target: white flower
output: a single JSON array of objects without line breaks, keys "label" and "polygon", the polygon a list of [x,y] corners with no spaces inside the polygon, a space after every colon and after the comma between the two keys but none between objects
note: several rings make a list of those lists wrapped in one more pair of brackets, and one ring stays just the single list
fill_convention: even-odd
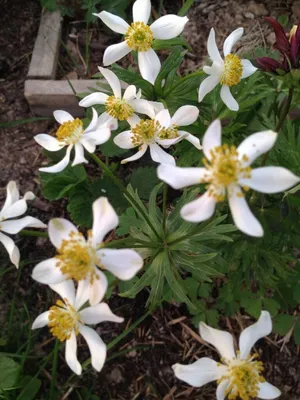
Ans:
[{"label": "white flower", "polygon": [[18,248],[12,239],[1,232],[4,232],[10,234],[16,234],[26,227],[43,228],[48,227],[38,219],[33,217],[28,216],[18,219],[11,220],[11,218],[19,217],[27,211],[27,201],[35,199],[35,195],[31,192],[26,192],[23,199],[20,199],[19,191],[15,182],[14,181],[10,181],[7,186],[7,195],[6,200],[0,212],[0,241],[3,244],[9,255],[11,261],[18,269],[20,258],[20,253]]},{"label": "white flower", "polygon": [[198,108],[194,106],[183,106],[178,109],[171,119],[168,109],[160,110],[154,119],[141,120],[139,117],[130,120],[131,130],[124,131],[115,137],[114,141],[116,145],[124,149],[130,149],[139,146],[139,151],[133,156],[121,161],[122,164],[139,159],[144,155],[149,145],[151,158],[158,163],[175,165],[175,161],[174,157],[162,150],[160,146],[167,148],[181,140],[186,139],[199,149],[202,149],[199,139],[185,131],[179,130],[179,126],[186,126],[192,124],[198,118],[199,112]]},{"label": "white flower", "polygon": [[41,262],[33,269],[32,277],[38,282],[49,285],[59,283],[69,279],[73,279],[80,282],[85,280],[90,304],[94,305],[100,302],[103,298],[108,286],[107,278],[101,270],[107,270],[121,280],[129,280],[143,267],[143,260],[137,252],[131,249],[117,249],[103,248],[103,240],[107,233],[117,227],[119,221],[116,213],[108,201],[106,197],[102,197],[93,202],[93,225],[92,229],[88,234],[88,241],[77,229],[73,224],[65,219],[60,218],[52,219],[49,223],[48,230],[50,239],[52,243],[56,248],[58,254],[54,257]]},{"label": "white flower", "polygon": [[175,15],[167,15],[158,19],[149,26],[147,24],[150,17],[151,9],[151,4],[150,0],[136,0],[133,5],[133,22],[130,26],[121,18],[104,10],[98,14],[94,14],[102,20],[102,22],[115,32],[125,35],[125,41],[108,47],[105,51],[103,61],[104,66],[110,65],[119,60],[133,50],[138,52],[138,63],[141,74],[143,78],[153,84],[160,71],[161,65],[159,58],[151,47],[153,39],[159,39],[166,40],[174,38],[181,34],[188,19],[187,17],[182,17]]},{"label": "white flower", "polygon": [[50,167],[41,168],[38,170],[49,173],[57,173],[65,169],[69,163],[71,150],[75,147],[75,157],[72,166],[88,162],[84,156],[84,148],[90,153],[93,153],[98,145],[102,144],[109,140],[111,132],[107,124],[108,122],[105,116],[98,118],[97,113],[93,107],[93,116],[91,122],[85,130],[83,128],[83,123],[79,118],[74,119],[68,112],[61,110],[54,111],[54,117],[61,126],[59,128],[56,133],[57,139],[47,134],[39,134],[34,137],[37,143],[50,152],[58,151],[67,146],[66,155],[60,162]]},{"label": "white flower", "polygon": [[239,110],[239,105],[230,92],[230,87],[238,84],[240,80],[249,77],[258,69],[253,66],[249,60],[245,59],[241,59],[235,54],[231,53],[233,47],[243,34],[244,30],[243,28],[239,28],[232,32],[226,39],[223,46],[224,60],[221,57],[215,41],[215,32],[213,27],[210,32],[207,44],[208,55],[213,62],[212,66],[204,66],[203,68],[204,72],[210,76],[203,80],[199,89],[199,102],[201,102],[205,96],[215,88],[218,83],[222,85],[220,94],[222,100],[229,109],[235,111]]},{"label": "white flower", "polygon": [[82,373],[82,368],[77,358],[77,335],[80,333],[86,341],[91,354],[91,362],[93,367],[99,372],[103,367],[106,357],[106,346],[95,330],[87,326],[87,324],[97,324],[106,321],[121,323],[124,319],[113,314],[108,305],[103,303],[80,310],[88,299],[86,287],[86,281],[79,282],[76,293],[73,281],[69,280],[54,285],[50,285],[51,289],[58,293],[63,300],[59,300],[47,311],[39,315],[33,323],[32,329],[36,329],[41,328],[47,325],[53,335],[61,341],[66,342],[65,351],[65,358],[68,365],[72,371],[78,375]]},{"label": "white flower", "polygon": [[136,114],[134,112],[145,114],[151,118],[155,118],[155,112],[153,107],[149,101],[140,98],[141,96],[141,92],[137,90],[135,86],[131,85],[127,87],[122,98],[121,85],[120,81],[118,78],[113,72],[108,69],[99,67],[100,71],[109,84],[113,92],[113,95],[109,96],[105,93],[98,92],[94,92],[82,99],[79,103],[80,106],[87,107],[98,104],[105,105],[106,113],[101,114],[100,118],[105,118],[110,129],[113,130],[118,128],[118,120],[122,121],[125,120],[130,121],[131,118],[135,118]]},{"label": "white flower", "polygon": [[277,133],[269,131],[255,133],[246,138],[238,147],[221,144],[221,122],[217,119],[208,128],[203,138],[203,151],[206,158],[203,162],[206,168],[182,168],[165,165],[160,165],[157,172],[160,179],[166,182],[174,189],[178,189],[201,183],[206,183],[207,190],[205,194],[181,208],[181,218],[191,222],[200,222],[208,219],[213,215],[216,203],[224,200],[227,194],[232,215],[235,225],[243,232],[251,236],[263,237],[263,230],[261,225],[249,209],[242,188],[245,192],[250,188],[254,190],[269,194],[283,191],[295,185],[300,179],[288,170],[284,168],[270,166],[251,169],[250,164],[258,157],[272,148],[277,138]]},{"label": "white flower", "polygon": [[271,333],[272,329],[272,323],[270,315],[268,311],[262,311],[261,315],[258,321],[244,330],[241,334],[239,340],[239,352],[235,353],[233,342],[233,338],[230,333],[212,328],[201,322],[199,326],[201,337],[216,348],[220,354],[222,363],[218,363],[207,357],[201,358],[192,364],[188,365],[176,364],[172,366],[177,378],[195,387],[200,387],[210,382],[217,380],[218,385],[216,394],[217,400],[224,400],[228,394],[229,399],[233,400],[241,398],[250,400],[251,398],[268,399],[274,399],[280,396],[281,392],[276,387],[265,381],[261,374],[264,368],[262,362],[257,361],[258,354],[250,355],[250,351],[256,341]]}]

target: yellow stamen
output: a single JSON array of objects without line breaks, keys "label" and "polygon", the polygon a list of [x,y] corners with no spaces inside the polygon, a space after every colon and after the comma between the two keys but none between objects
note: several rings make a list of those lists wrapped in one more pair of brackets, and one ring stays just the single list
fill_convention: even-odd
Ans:
[{"label": "yellow stamen", "polygon": [[240,81],[242,76],[243,70],[243,66],[241,60],[237,55],[229,53],[225,58],[224,65],[224,70],[220,83],[228,86],[232,86],[237,85]]},{"label": "yellow stamen", "polygon": [[151,47],[153,39],[153,34],[149,26],[142,22],[133,22],[126,32],[125,37],[126,42],[129,47],[134,50],[139,52],[143,52],[148,51]]},{"label": "yellow stamen", "polygon": [[159,133],[159,138],[162,139],[173,139],[178,137],[179,136],[178,131],[178,126],[174,124],[173,123],[172,127],[166,128],[162,128],[160,132]]},{"label": "yellow stamen", "polygon": [[59,128],[56,133],[57,139],[68,144],[75,144],[83,134],[83,124],[81,120],[77,118],[75,120],[71,121],[64,122]]},{"label": "yellow stamen", "polygon": [[127,120],[129,117],[133,115],[134,111],[131,105],[126,102],[126,101],[114,96],[109,96],[106,102],[105,103],[106,108],[106,112],[113,117],[116,118],[121,121],[123,120]]},{"label": "yellow stamen", "polygon": [[149,143],[153,142],[155,134],[161,129],[161,125],[156,121],[152,120],[148,119],[150,120],[142,120],[133,128],[132,129],[132,135],[133,133],[132,141],[133,145],[138,146],[142,144],[143,143]]},{"label": "yellow stamen", "polygon": [[81,322],[79,313],[75,309],[68,301],[66,298],[64,301],[58,300],[55,305],[50,308],[48,327],[50,328],[50,332],[62,342],[66,340],[70,339],[72,331],[74,330],[76,335],[78,335],[79,329],[79,323],[83,323]]}]

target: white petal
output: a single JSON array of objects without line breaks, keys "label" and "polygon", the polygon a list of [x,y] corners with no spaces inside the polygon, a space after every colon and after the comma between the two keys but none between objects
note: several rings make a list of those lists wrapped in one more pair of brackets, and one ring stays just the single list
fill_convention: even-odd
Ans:
[{"label": "white petal", "polygon": [[178,133],[180,136],[184,135],[184,140],[186,140],[190,142],[193,145],[199,150],[203,149],[202,148],[199,138],[191,134],[188,134],[186,137],[187,132],[183,131],[178,131]]},{"label": "white petal", "polygon": [[47,324],[48,326],[49,319],[49,315],[50,311],[45,311],[36,318],[33,323],[31,329],[37,329],[45,327]]},{"label": "white petal", "polygon": [[124,94],[123,95],[123,100],[130,101],[136,98],[137,94],[136,87],[133,85],[129,85],[125,90]]},{"label": "white petal", "polygon": [[224,70],[224,66],[223,64],[221,65],[217,63],[213,62],[214,63],[210,66],[203,66],[203,70],[206,74],[211,75],[219,75],[221,79],[221,76]]},{"label": "white petal", "polygon": [[147,24],[150,17],[151,9],[151,4],[150,0],[136,0],[133,5],[132,14],[133,12],[133,21],[136,22],[143,22]]},{"label": "white petal", "polygon": [[10,258],[10,260],[16,267],[17,268],[19,267],[20,255],[19,249],[18,248],[15,244],[13,240],[9,237],[5,235],[0,232],[0,241],[3,245],[8,253]]},{"label": "white petal", "polygon": [[134,277],[137,273],[143,266],[143,260],[141,256],[135,251],[131,249],[104,249],[97,250],[97,254],[100,259],[100,261],[104,268],[110,272],[114,275],[119,279],[124,280],[129,280]]},{"label": "white petal", "polygon": [[89,285],[89,301],[91,306],[95,306],[96,304],[100,303],[105,295],[106,291],[107,291],[108,283],[107,279],[104,273],[102,273],[98,268],[97,271],[98,279],[94,279],[94,282]]},{"label": "white petal", "polygon": [[201,102],[205,96],[215,88],[220,81],[220,77],[221,73],[217,75],[212,75],[204,79],[201,83],[199,88],[198,97],[198,102]]},{"label": "white petal", "polygon": [[163,103],[154,101],[148,101],[150,104],[154,109],[155,113],[159,113],[161,111],[165,108]]},{"label": "white petal", "polygon": [[175,161],[174,157],[164,151],[158,144],[154,143],[153,143],[151,144],[150,145],[150,153],[152,160],[161,164],[175,165]]},{"label": "white petal", "polygon": [[[251,211],[244,197],[239,197],[235,194],[229,195],[229,205],[232,215],[235,224],[239,230],[250,236],[259,237],[263,237],[263,229],[261,225]],[[241,188],[237,191],[241,193]]]},{"label": "white petal", "polygon": [[159,18],[150,25],[153,35],[155,39],[161,39],[166,40],[174,38],[181,34],[185,26],[188,21],[188,17],[181,17],[173,14],[169,14]]},{"label": "white petal", "polygon": [[57,260],[54,256],[53,258],[47,259],[41,262],[35,266],[32,272],[32,278],[38,282],[45,284],[56,284],[68,279],[68,276],[62,274],[61,270],[57,266]]},{"label": "white petal", "polygon": [[84,149],[81,143],[76,143],[75,146],[75,155],[74,160],[72,164],[72,166],[74,166],[83,163],[88,163],[84,156]]},{"label": "white petal", "polygon": [[[80,140],[80,144],[82,145],[84,149],[90,153],[94,153],[96,149],[96,144],[94,140],[86,138],[87,137],[82,137]],[[92,134],[92,135],[96,133],[94,132],[91,133],[91,132],[86,135]],[[85,134],[84,136],[86,136]]]},{"label": "white petal", "polygon": [[123,41],[123,42],[107,47],[104,53],[103,60],[103,62],[104,66],[108,66],[114,63],[119,60],[125,56],[130,52],[131,52],[131,48],[127,45],[126,41]]},{"label": "white petal", "polygon": [[165,148],[169,148],[170,146],[175,144],[181,141],[187,137],[188,135],[188,133],[184,133],[183,135],[179,135],[179,136],[173,139],[161,139],[155,138],[156,143],[164,147]]},{"label": "white petal", "polygon": [[64,143],[59,141],[55,138],[47,134],[39,134],[35,136],[34,135],[34,140],[40,145],[44,148],[49,151],[58,151],[66,145]]},{"label": "white petal", "polygon": [[148,145],[144,143],[143,145],[139,147],[139,151],[132,156],[122,160],[121,163],[122,164],[127,164],[125,163],[130,162],[135,161],[141,158],[145,153],[148,147]]},{"label": "white petal", "polygon": [[93,245],[96,246],[102,243],[103,240],[107,233],[114,229],[118,226],[119,220],[117,215],[114,209],[106,197],[101,197],[94,201],[92,208],[93,208],[93,218],[92,237]]},{"label": "white petal", "polygon": [[69,240],[71,232],[78,233],[78,231],[76,227],[69,221],[65,219],[61,218],[55,218],[51,220],[50,219],[48,226],[48,231],[50,240],[54,246],[58,249],[61,247],[63,239],[64,240]]},{"label": "white petal", "polygon": [[211,150],[212,150],[216,147],[221,146],[221,137],[222,129],[220,120],[217,119],[210,124],[203,137],[202,143],[203,147],[203,151],[205,156],[208,160],[211,160]]},{"label": "white petal", "polygon": [[141,120],[139,116],[138,115],[134,113],[134,114],[127,119],[127,121],[130,125],[132,129],[133,128],[138,124],[139,124]]},{"label": "white petal", "polygon": [[96,129],[98,122],[98,115],[96,110],[94,109],[96,108],[92,108],[92,118],[89,124],[85,130],[84,129],[84,133],[86,133],[94,131]]},{"label": "white petal", "polygon": [[200,387],[208,383],[219,379],[226,374],[227,368],[224,366],[218,366],[218,363],[211,359],[206,357],[199,359],[192,364],[188,365],[176,364],[172,366],[176,377],[194,387]]},{"label": "white petal", "polygon": [[226,396],[226,389],[228,388],[230,381],[228,380],[223,380],[218,386],[217,388],[216,395],[217,400],[225,400]]},{"label": "white petal", "polygon": [[241,160],[245,154],[249,160],[243,164],[249,165],[257,158],[261,155],[269,151],[274,145],[277,138],[277,133],[270,130],[268,131],[264,131],[253,134],[249,136],[238,146],[237,150],[239,154]]},{"label": "white petal", "polygon": [[109,114],[105,112],[99,116],[97,126],[100,128],[108,128],[111,130],[116,130],[118,127],[118,120],[115,118],[109,115]]},{"label": "white petal", "polygon": [[115,32],[122,34],[125,34],[129,27],[129,26],[126,21],[119,17],[111,13],[104,11],[103,11],[98,14],[93,14],[96,16],[100,18],[105,25]]},{"label": "white petal", "polygon": [[101,104],[105,104],[109,96],[107,94],[99,92],[95,92],[90,94],[85,97],[79,102],[79,106],[86,107],[86,108],[94,105]]},{"label": "white petal", "polygon": [[49,287],[57,293],[58,293],[61,298],[65,300],[66,298],[72,306],[75,304],[75,289],[74,282],[71,280],[65,280],[65,281],[55,284],[50,284]]},{"label": "white petal", "polygon": [[108,321],[111,322],[122,323],[124,320],[124,318],[119,317],[113,313],[109,307],[106,303],[101,303],[94,306],[85,308],[85,309],[80,312],[80,317],[83,323],[88,324],[98,324],[102,322]]},{"label": "white petal", "polygon": [[217,63],[221,65],[223,65],[223,61],[218,50],[215,38],[215,33],[214,28],[212,28],[209,35],[207,45],[207,49],[209,56],[212,61]]},{"label": "white petal", "polygon": [[169,128],[171,124],[171,117],[168,109],[164,109],[158,113],[155,118],[155,121],[158,121],[161,126],[167,128]]},{"label": "white petal", "polygon": [[121,98],[121,84],[119,79],[118,78],[111,70],[104,68],[99,67],[99,70],[102,74],[109,84],[113,92],[115,97]]},{"label": "white petal", "polygon": [[230,88],[226,85],[222,85],[220,93],[221,98],[224,103],[229,109],[233,111],[237,111],[239,110],[239,106],[237,102],[232,95],[230,91]]},{"label": "white petal", "polygon": [[140,72],[143,78],[148,81],[153,85],[159,73],[161,68],[161,64],[159,59],[157,55],[154,50],[151,47],[148,51],[142,52],[138,52],[138,64]]},{"label": "white petal", "polygon": [[66,168],[69,162],[70,158],[70,154],[73,147],[73,145],[69,145],[67,149],[65,157],[58,163],[50,167],[44,167],[39,169],[40,171],[50,173],[56,173],[60,172]]},{"label": "white petal", "polygon": [[242,79],[246,78],[250,76],[255,72],[257,71],[257,68],[253,66],[251,62],[250,61],[246,59],[243,59],[241,60],[243,68]]},{"label": "white petal", "polygon": [[73,121],[74,120],[73,116],[69,113],[63,110],[57,110],[53,112],[54,117],[59,124],[62,124],[69,121]]},{"label": "white petal", "polygon": [[269,400],[278,398],[281,394],[281,391],[271,384],[267,382],[263,382],[258,384],[259,388],[258,397],[260,399],[264,399]]},{"label": "white petal", "polygon": [[4,204],[0,213],[2,217],[4,211],[13,204],[19,200],[20,194],[19,196],[19,191],[15,181],[10,181],[7,185],[6,190],[7,194],[6,195],[6,199]]},{"label": "white petal", "polygon": [[201,222],[210,218],[214,213],[215,208],[216,204],[216,200],[206,192],[205,194],[193,201],[188,203],[183,206],[180,213],[182,218],[187,221],[192,222]]},{"label": "white petal", "polygon": [[11,220],[5,221],[0,223],[0,230],[10,234],[16,234],[26,227],[44,228],[48,227],[38,219],[33,217],[28,216],[17,220]]},{"label": "white petal", "polygon": [[243,28],[239,28],[235,30],[225,39],[223,47],[223,51],[225,58],[232,50],[232,48],[239,39],[240,41],[240,39],[243,34],[244,30]]},{"label": "white petal", "polygon": [[295,175],[287,169],[282,167],[276,167],[269,166],[265,167],[257,168],[251,171],[251,179],[240,179],[239,182],[244,185],[248,186],[253,189],[260,192],[265,193],[277,193],[286,190],[290,188],[300,181],[300,178]]},{"label": "white petal", "polygon": [[[109,128],[99,127],[94,132],[90,132],[86,134],[83,135],[83,138],[89,140],[93,141],[97,146],[106,142],[110,139],[111,134],[111,130]],[[93,152],[94,151],[89,151],[83,141],[83,144],[85,147],[89,152]]]},{"label": "white petal", "polygon": [[91,355],[91,362],[92,366],[96,369],[96,371],[100,372],[105,362],[106,358],[106,346],[105,344],[95,330],[83,325],[79,325],[79,330],[82,335],[86,341],[88,345]]},{"label": "white petal", "polygon": [[135,112],[147,115],[148,116],[152,119],[156,118],[155,117],[155,113],[154,109],[151,104],[147,100],[141,99],[135,99],[130,101],[130,104],[133,108]]},{"label": "white petal", "polygon": [[82,371],[82,368],[77,358],[77,344],[76,335],[74,331],[74,329],[71,334],[71,338],[66,341],[65,354],[65,358],[68,365],[73,372],[78,375],[81,375]]},{"label": "white petal", "polygon": [[17,201],[11,205],[6,207],[3,212],[3,209],[0,214],[0,222],[4,219],[14,218],[19,216],[25,213],[27,209],[27,204],[25,199],[22,199]]},{"label": "white petal", "polygon": [[199,327],[200,334],[203,339],[215,347],[223,358],[230,360],[236,358],[234,347],[233,339],[232,335],[228,332],[216,329],[209,326],[202,322],[200,322]]},{"label": "white petal", "polygon": [[23,198],[23,199],[27,201],[30,200],[34,200],[36,197],[34,193],[30,191],[26,192]]},{"label": "white petal", "polygon": [[243,330],[240,336],[239,341],[240,358],[243,359],[247,358],[251,350],[251,349],[258,340],[268,335],[272,332],[272,322],[270,314],[268,311],[262,311],[258,321],[250,326]]},{"label": "white petal", "polygon": [[187,105],[179,108],[175,113],[172,118],[171,122],[179,126],[187,126],[193,124],[197,119],[199,115],[199,110],[198,108],[194,106]]},{"label": "white petal", "polygon": [[157,174],[159,179],[167,183],[174,189],[179,189],[200,183],[204,175],[207,170],[204,168],[182,168],[164,164],[160,164],[157,169]]},{"label": "white petal", "polygon": [[137,146],[132,143],[133,136],[132,131],[130,130],[126,130],[128,131],[124,131],[117,135],[113,140],[116,145],[123,149],[131,149],[135,147]]},{"label": "white petal", "polygon": [[90,282],[89,277],[85,279],[79,281],[78,284],[76,292],[75,301],[74,305],[76,310],[78,310],[88,301],[89,297],[89,292]]}]

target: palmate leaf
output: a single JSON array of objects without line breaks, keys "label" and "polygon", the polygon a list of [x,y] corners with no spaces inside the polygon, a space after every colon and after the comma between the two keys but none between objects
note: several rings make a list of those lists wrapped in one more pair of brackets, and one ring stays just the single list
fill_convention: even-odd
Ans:
[{"label": "palmate leaf", "polygon": [[141,199],[148,200],[151,192],[154,187],[159,183],[159,179],[158,179],[155,167],[141,167],[134,170],[130,177],[130,184],[132,185],[133,189],[137,190],[138,195]]}]

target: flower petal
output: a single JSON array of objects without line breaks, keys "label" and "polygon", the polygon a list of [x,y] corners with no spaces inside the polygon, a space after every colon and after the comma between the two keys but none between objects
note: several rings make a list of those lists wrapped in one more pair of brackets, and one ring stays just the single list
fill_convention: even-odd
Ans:
[{"label": "flower petal", "polygon": [[287,169],[282,167],[276,167],[269,166],[265,167],[257,168],[251,171],[251,179],[240,179],[239,181],[242,185],[246,185],[255,190],[264,193],[277,193],[288,189],[292,187],[300,181],[300,178],[295,175]]},{"label": "flower petal", "polygon": [[211,327],[207,325],[203,322],[200,322],[199,327],[200,334],[202,338],[217,349],[221,357],[230,360],[236,358],[233,339],[232,335],[228,332],[216,329]]},{"label": "flower petal", "polygon": [[89,132],[93,132],[96,128],[98,123],[98,115],[96,110],[94,109],[96,108],[92,108],[92,118],[89,124],[85,130],[84,129],[84,134]]},{"label": "flower petal", "polygon": [[124,280],[128,280],[132,279],[143,266],[143,260],[141,256],[135,251],[131,249],[106,249],[104,248],[97,251],[97,255],[100,259],[101,264],[104,266],[105,270],[107,270],[117,277],[119,279]]},{"label": "flower petal", "polygon": [[156,118],[155,117],[155,113],[154,109],[151,104],[147,100],[141,99],[135,99],[130,101],[130,105],[133,107],[134,111],[138,113],[147,115],[148,116],[152,119]]},{"label": "flower petal", "polygon": [[198,97],[198,102],[201,102],[205,96],[215,88],[220,81],[220,79],[221,73],[217,75],[212,75],[204,79],[201,83],[199,88]]},{"label": "flower petal", "polygon": [[79,326],[79,331],[86,341],[88,345],[91,355],[91,363],[95,370],[99,372],[100,372],[105,362],[106,358],[106,346],[105,344],[97,333],[96,331],[89,327],[82,325]]},{"label": "flower petal", "polygon": [[13,240],[9,237],[5,235],[0,232],[0,241],[3,245],[8,253],[10,258],[10,260],[16,267],[17,268],[19,267],[20,255],[19,249],[18,248],[15,244]]},{"label": "flower petal", "polygon": [[164,164],[160,164],[157,169],[157,174],[159,179],[165,182],[169,185],[174,189],[179,189],[200,183],[203,177],[207,170],[204,168],[182,168]]},{"label": "flower petal", "polygon": [[48,230],[49,238],[53,245],[58,249],[61,247],[63,239],[64,240],[69,240],[70,238],[70,234],[73,233],[78,233],[78,231],[76,227],[69,221],[65,219],[61,218],[55,218],[50,220],[48,226]]},{"label": "flower petal", "polygon": [[73,166],[84,163],[88,163],[84,156],[84,149],[81,143],[76,143],[75,146],[75,155],[74,160],[72,164],[72,166]]},{"label": "flower petal", "polygon": [[239,339],[239,344],[240,354],[238,358],[243,359],[247,358],[250,353],[251,349],[258,340],[268,335],[272,332],[272,322],[270,314],[268,311],[262,311],[258,321],[245,329],[242,332]]},{"label": "flower petal", "polygon": [[19,200],[14,203],[6,208],[3,212],[3,209],[0,213],[0,223],[1,221],[2,220],[6,220],[6,219],[18,217],[26,212],[27,208],[27,204],[25,198],[20,200]]},{"label": "flower petal", "polygon": [[187,105],[179,108],[175,113],[172,118],[171,122],[176,125],[181,126],[187,126],[193,124],[197,119],[199,115],[199,110],[196,106]]},{"label": "flower petal", "polygon": [[259,391],[257,397],[260,399],[264,399],[269,400],[278,398],[281,394],[281,391],[271,384],[267,382],[263,382],[262,384],[261,381],[258,385],[259,387]]},{"label": "flower petal", "polygon": [[49,315],[50,311],[45,311],[36,318],[33,323],[31,329],[37,329],[45,327],[49,322]]},{"label": "flower petal", "polygon": [[231,54],[232,49],[235,44],[242,36],[244,32],[244,29],[241,27],[232,32],[226,39],[224,42],[223,47],[223,51],[225,58],[230,52]]},{"label": "flower petal", "polygon": [[214,214],[216,204],[216,200],[206,192],[200,197],[188,203],[183,206],[180,213],[182,218],[187,221],[192,222],[200,222],[208,219]]},{"label": "flower petal", "polygon": [[129,85],[125,90],[123,96],[123,100],[125,100],[129,102],[137,97],[137,93],[136,86],[132,85]]},{"label": "flower petal", "polygon": [[229,86],[225,85],[222,85],[220,93],[221,98],[224,103],[229,109],[233,111],[237,111],[239,110],[239,106],[237,102],[231,94]]},{"label": "flower petal", "polygon": [[76,292],[75,301],[74,306],[76,310],[78,310],[88,301],[89,297],[89,293],[90,281],[89,277],[85,279],[79,281],[78,284]]},{"label": "flower petal", "polygon": [[242,79],[246,78],[250,76],[255,72],[256,72],[258,68],[254,67],[250,61],[246,59],[242,59],[241,62],[242,62],[243,70],[242,75]]},{"label": "flower petal", "polygon": [[120,81],[116,75],[110,70],[106,68],[99,67],[99,70],[109,84],[113,92],[115,97],[121,98],[121,85]]},{"label": "flower petal", "polygon": [[175,165],[175,161],[174,157],[164,151],[159,145],[155,143],[152,143],[149,145],[150,149],[150,153],[152,160],[161,164]]},{"label": "flower petal", "polygon": [[188,133],[186,132],[182,135],[178,135],[178,137],[171,139],[159,139],[157,138],[155,139],[156,143],[165,148],[169,148],[170,146],[175,144],[181,141],[187,137],[188,135]]},{"label": "flower petal", "polygon": [[92,238],[92,242],[94,246],[101,244],[103,240],[107,233],[114,229],[118,226],[119,220],[117,215],[114,209],[106,197],[101,197],[94,201],[92,208],[93,208],[93,215]]},{"label": "flower petal", "polygon": [[221,145],[221,136],[222,130],[221,123],[219,119],[217,119],[210,124],[205,133],[202,140],[203,150],[205,157],[209,160],[211,160],[211,150],[212,150],[216,147],[222,146]]},{"label": "flower petal", "polygon": [[67,299],[69,303],[73,306],[75,303],[75,288],[73,280],[65,280],[65,281],[55,284],[50,284],[49,287],[54,291],[59,294],[59,295],[63,300]]},{"label": "flower petal", "polygon": [[108,12],[104,11],[101,12],[97,14],[95,13],[92,14],[100,18],[105,25],[115,32],[122,34],[125,34],[129,27],[129,26],[126,21],[121,18],[118,16]]},{"label": "flower petal", "polygon": [[[250,236],[259,237],[263,237],[263,229],[261,225],[251,211],[244,197],[239,197],[234,193],[229,196],[229,205],[232,215],[235,224],[239,230]],[[241,193],[241,188],[237,191]]]},{"label": "flower petal", "polygon": [[169,14],[159,18],[150,25],[150,27],[153,33],[153,37],[156,39],[166,40],[174,38],[181,34],[185,26],[188,21],[188,17],[181,17],[173,14]]},{"label": "flower petal", "polygon": [[135,144],[134,146],[132,139],[133,139],[133,135],[131,130],[126,130],[128,131],[124,131],[117,135],[113,140],[116,145],[123,149],[131,149],[137,146]]},{"label": "flower petal", "polygon": [[69,162],[70,158],[70,154],[73,147],[73,145],[69,145],[67,149],[65,157],[58,163],[52,166],[48,167],[39,168],[40,171],[50,173],[56,173],[60,172],[66,168]]},{"label": "flower petal", "polygon": [[150,17],[151,9],[151,4],[150,0],[136,0],[133,5],[132,11],[133,15],[133,21],[136,22],[143,22],[147,24]]},{"label": "flower petal", "polygon": [[215,33],[214,28],[212,28],[209,35],[207,45],[207,49],[210,59],[214,62],[219,63],[217,64],[222,65],[224,64],[219,52],[216,42],[215,37]]},{"label": "flower petal", "polygon": [[104,297],[107,290],[108,284],[107,278],[106,278],[105,274],[100,271],[101,270],[97,269],[97,273],[98,279],[94,279],[93,284],[92,282],[89,286],[89,301],[91,306],[95,306],[97,304],[101,302]]},{"label": "flower petal", "polygon": [[26,227],[43,228],[47,228],[47,226],[38,219],[30,216],[27,216],[17,220],[10,220],[1,222],[0,227],[1,231],[3,231],[10,234],[16,234]]},{"label": "flower petal", "polygon": [[55,120],[60,124],[62,124],[69,121],[73,121],[74,120],[73,116],[69,113],[63,110],[55,110],[53,113]]},{"label": "flower petal", "polygon": [[211,359],[206,357],[199,359],[195,362],[189,365],[176,364],[172,366],[176,377],[194,387],[200,387],[208,383],[219,379],[226,374],[227,368],[224,366],[218,366],[218,363]]},{"label": "flower petal", "polygon": [[49,151],[58,151],[66,145],[64,143],[59,141],[55,138],[47,134],[39,134],[35,136],[34,135],[34,140],[40,145],[44,148]]},{"label": "flower petal", "polygon": [[277,138],[277,133],[274,132],[270,130],[268,131],[264,131],[253,134],[249,136],[238,146],[237,150],[239,154],[241,160],[245,154],[248,158],[247,162],[243,161],[245,165],[249,165],[257,158],[271,149],[274,145]]},{"label": "flower petal", "polygon": [[108,321],[111,322],[121,323],[125,320],[123,319],[125,318],[119,317],[112,312],[109,306],[105,303],[101,303],[94,306],[83,309],[80,313],[80,317],[81,321],[85,324],[98,324],[102,322]]},{"label": "flower petal", "polygon": [[79,102],[79,106],[86,107],[86,108],[94,105],[101,104],[105,104],[109,96],[107,94],[99,92],[95,92],[90,94],[85,97]]},{"label": "flower petal", "polygon": [[153,85],[159,73],[161,68],[161,64],[159,59],[157,55],[154,50],[151,47],[148,51],[142,52],[138,52],[138,64],[140,72],[143,78],[148,81]]},{"label": "flower petal", "polygon": [[[93,141],[95,145],[99,145],[104,143],[106,142],[110,139],[111,135],[111,130],[108,128],[102,127],[98,127],[95,132],[90,132],[86,134],[83,135],[83,139],[87,139],[89,141]],[[86,146],[86,143],[81,141],[82,143],[89,152],[94,152],[89,150]]]},{"label": "flower petal", "polygon": [[191,134],[188,134],[188,132],[182,131],[178,131],[178,133],[180,136],[184,136],[184,140],[186,140],[190,142],[193,145],[199,150],[203,149],[202,148],[199,138]]},{"label": "flower petal", "polygon": [[141,158],[145,153],[148,147],[148,145],[144,143],[143,145],[139,147],[139,151],[132,156],[122,160],[121,163],[121,164],[125,164],[129,162],[136,161],[136,160]]},{"label": "flower petal", "polygon": [[169,128],[171,124],[171,117],[168,109],[164,109],[158,113],[155,118],[155,121],[159,122],[160,125],[165,128]]},{"label": "flower petal", "polygon": [[0,213],[2,217],[4,211],[13,204],[18,201],[20,197],[19,192],[17,185],[15,181],[10,181],[7,185],[6,190],[7,194],[6,195],[6,199],[4,204]]},{"label": "flower petal", "polygon": [[[96,145],[95,141],[91,139],[87,139],[86,137],[82,137],[80,140],[80,144],[82,145],[84,149],[90,153],[94,153],[96,149]],[[91,132],[86,135],[92,134],[95,134],[95,132]],[[109,129],[108,130],[109,132]]]},{"label": "flower petal", "polygon": [[131,127],[132,128],[133,128],[138,124],[139,124],[141,120],[139,116],[138,115],[134,113],[134,114],[131,115],[133,116],[128,117],[127,121]]},{"label": "flower petal", "polygon": [[76,335],[74,331],[74,329],[71,334],[71,335],[70,339],[66,340],[65,353],[65,358],[68,365],[73,372],[78,375],[81,375],[82,371],[82,368],[77,358],[77,344]]},{"label": "flower petal", "polygon": [[115,118],[109,115],[109,114],[105,112],[99,116],[97,126],[100,128],[108,128],[111,130],[116,130],[118,127],[118,120]]},{"label": "flower petal", "polygon": [[227,378],[227,380],[223,380],[218,386],[217,388],[216,395],[217,400],[225,400],[227,393],[226,395],[226,390],[228,387],[230,382]]},{"label": "flower petal", "polygon": [[131,48],[127,45],[126,41],[123,41],[123,42],[116,44],[110,46],[106,48],[105,53],[104,51],[103,62],[104,66],[108,66],[114,63],[122,58],[131,52]]},{"label": "flower petal", "polygon": [[64,275],[61,271],[59,267],[57,267],[57,261],[58,261],[54,256],[53,258],[47,259],[37,264],[34,268],[32,272],[32,278],[38,282],[40,283],[47,284],[56,284],[68,279],[68,276]]}]

